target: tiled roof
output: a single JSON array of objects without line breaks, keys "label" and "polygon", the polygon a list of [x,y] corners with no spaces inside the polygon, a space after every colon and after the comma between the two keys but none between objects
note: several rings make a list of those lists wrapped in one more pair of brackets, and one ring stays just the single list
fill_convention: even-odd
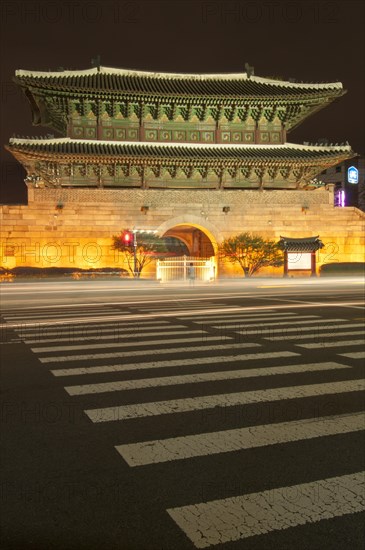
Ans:
[{"label": "tiled roof", "polygon": [[313,252],[324,247],[324,243],[320,240],[319,236],[303,238],[295,238],[285,237],[281,236],[279,243],[280,247],[288,252]]},{"label": "tiled roof", "polygon": [[82,71],[72,71],[46,72],[20,70],[16,71],[16,82],[24,86],[37,87],[50,90],[82,92],[89,91],[111,93],[120,93],[164,95],[239,97],[243,96],[277,98],[281,96],[294,98],[299,97],[311,97],[326,94],[333,96],[342,95],[344,91],[341,82],[327,83],[299,83],[252,76],[248,77],[246,73],[224,74],[192,74],[158,73],[101,67]]},{"label": "tiled roof", "polygon": [[339,146],[310,146],[287,143],[280,145],[258,145],[193,144],[125,142],[90,140],[73,140],[69,138],[49,139],[23,139],[11,138],[8,149],[33,153],[39,153],[63,155],[90,156],[156,158],[174,159],[237,160],[266,161],[271,160],[282,161],[314,161],[341,155],[352,157],[353,153],[349,145]]}]

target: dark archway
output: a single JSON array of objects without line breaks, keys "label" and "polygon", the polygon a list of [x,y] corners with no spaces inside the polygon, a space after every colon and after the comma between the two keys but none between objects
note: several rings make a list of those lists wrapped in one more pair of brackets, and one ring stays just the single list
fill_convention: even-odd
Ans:
[{"label": "dark archway", "polygon": [[186,242],[177,237],[166,234],[163,238],[167,252],[172,256],[189,256],[190,252]]},{"label": "dark archway", "polygon": [[185,254],[192,257],[203,258],[209,258],[214,256],[214,248],[210,239],[201,229],[190,225],[183,224],[174,227],[168,230],[162,237],[169,237],[177,239],[183,243],[188,252]]}]

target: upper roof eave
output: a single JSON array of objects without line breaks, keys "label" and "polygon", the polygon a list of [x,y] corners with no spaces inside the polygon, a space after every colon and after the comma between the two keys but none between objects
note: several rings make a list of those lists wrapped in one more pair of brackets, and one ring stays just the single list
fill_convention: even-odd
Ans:
[{"label": "upper roof eave", "polygon": [[50,72],[25,70],[21,69],[16,71],[14,80],[20,85],[55,88],[75,90],[88,90],[108,92],[141,93],[145,91],[151,94],[173,94],[203,95],[220,95],[220,91],[225,95],[236,96],[249,95],[249,90],[260,95],[282,92],[284,95],[288,93],[300,94],[301,92],[310,93],[320,92],[325,93],[331,93],[337,96],[346,93],[341,82],[319,83],[300,83],[255,76],[250,76],[246,73],[208,74],[194,74],[154,72],[103,67],[77,71],[56,71]]},{"label": "upper roof eave", "polygon": [[73,77],[95,75],[99,73],[125,76],[140,77],[156,79],[197,80],[249,80],[266,84],[273,84],[295,88],[337,88],[342,89],[342,82],[320,83],[300,83],[255,76],[248,76],[246,72],[240,73],[205,73],[201,74],[193,73],[173,73],[145,71],[126,69],[111,68],[103,67],[83,70],[59,71],[46,72],[42,71],[35,71],[20,69],[16,71],[16,77],[21,77],[26,76],[35,78],[60,77],[69,76]]}]

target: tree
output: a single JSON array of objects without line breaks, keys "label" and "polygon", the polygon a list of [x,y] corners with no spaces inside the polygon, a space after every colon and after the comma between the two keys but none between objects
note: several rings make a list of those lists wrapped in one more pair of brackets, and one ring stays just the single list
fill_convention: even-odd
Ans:
[{"label": "tree", "polygon": [[167,250],[164,240],[159,238],[154,233],[140,232],[136,233],[137,246],[134,248],[134,236],[132,231],[124,230],[121,235],[113,236],[113,249],[123,252],[125,256],[128,268],[133,277],[139,278],[144,268],[160,255],[164,255]]},{"label": "tree", "polygon": [[233,264],[238,263],[247,277],[251,276],[262,268],[267,266],[278,267],[282,266],[284,262],[283,258],[283,254],[279,247],[279,244],[272,240],[266,239],[258,235],[251,234],[247,232],[225,239],[220,247],[220,254]]}]

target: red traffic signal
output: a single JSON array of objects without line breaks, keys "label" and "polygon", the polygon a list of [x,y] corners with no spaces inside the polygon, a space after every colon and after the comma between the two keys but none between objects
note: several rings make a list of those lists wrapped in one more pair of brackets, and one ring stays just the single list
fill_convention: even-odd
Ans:
[{"label": "red traffic signal", "polygon": [[122,235],[122,241],[125,246],[132,246],[133,244],[133,235],[131,232],[125,231]]}]

